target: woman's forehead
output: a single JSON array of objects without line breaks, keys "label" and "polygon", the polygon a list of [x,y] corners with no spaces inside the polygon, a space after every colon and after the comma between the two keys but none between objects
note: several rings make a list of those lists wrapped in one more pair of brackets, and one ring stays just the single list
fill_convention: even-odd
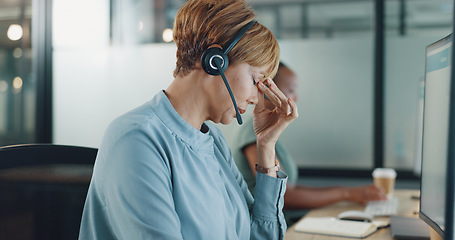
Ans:
[{"label": "woman's forehead", "polygon": [[266,72],[268,72],[268,68],[269,67],[265,66],[260,67],[250,66],[250,72],[255,75],[258,75],[255,77],[265,78],[268,73]]}]

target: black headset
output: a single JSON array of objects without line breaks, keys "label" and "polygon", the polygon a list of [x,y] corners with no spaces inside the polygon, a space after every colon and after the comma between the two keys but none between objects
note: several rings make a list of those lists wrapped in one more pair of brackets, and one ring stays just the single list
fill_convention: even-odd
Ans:
[{"label": "black headset", "polygon": [[224,73],[227,68],[229,64],[229,60],[227,56],[229,52],[241,38],[257,21],[253,20],[240,29],[236,34],[232,40],[227,43],[225,48],[212,47],[204,51],[201,58],[201,65],[205,72],[209,74],[214,76],[221,75],[222,78],[227,88],[233,103],[236,113],[236,117],[239,125],[241,125],[243,122],[240,114],[234,97],[230,87]]}]

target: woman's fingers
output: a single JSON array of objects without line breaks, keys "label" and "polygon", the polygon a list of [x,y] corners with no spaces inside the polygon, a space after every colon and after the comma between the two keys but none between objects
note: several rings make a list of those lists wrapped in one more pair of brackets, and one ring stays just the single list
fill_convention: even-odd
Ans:
[{"label": "woman's fingers", "polygon": [[[288,98],[285,95],[276,85],[270,78],[269,78],[264,81],[265,83],[259,82],[259,88],[276,107],[278,111],[287,115],[291,114],[293,109],[288,102]],[[265,85],[267,83],[268,87]]]},{"label": "woman's fingers", "polygon": [[292,119],[296,119],[298,116],[298,109],[296,103],[290,98],[288,98],[288,103],[291,109],[291,113],[286,115],[290,115],[294,118]]},{"label": "woman's fingers", "polygon": [[266,81],[269,86],[269,88],[282,102],[286,102],[287,101],[287,97],[286,96],[277,86],[269,77]]}]

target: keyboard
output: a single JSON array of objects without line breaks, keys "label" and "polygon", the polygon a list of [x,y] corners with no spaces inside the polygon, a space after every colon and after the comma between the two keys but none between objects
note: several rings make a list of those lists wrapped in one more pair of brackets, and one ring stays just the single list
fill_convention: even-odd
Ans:
[{"label": "keyboard", "polygon": [[390,198],[392,199],[381,201],[369,201],[366,206],[364,212],[366,212],[374,216],[389,216],[396,215],[398,210],[398,206],[399,202],[397,197]]}]

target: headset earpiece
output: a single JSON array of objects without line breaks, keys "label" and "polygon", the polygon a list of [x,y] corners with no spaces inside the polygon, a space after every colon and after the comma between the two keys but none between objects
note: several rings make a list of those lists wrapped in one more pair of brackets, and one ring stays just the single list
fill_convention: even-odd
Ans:
[{"label": "headset earpiece", "polygon": [[204,71],[209,74],[214,76],[221,75],[222,78],[230,95],[232,101],[236,112],[236,116],[239,126],[243,123],[241,116],[236,103],[235,99],[228,82],[224,74],[229,64],[229,61],[227,55],[229,52],[246,32],[256,23],[256,20],[253,20],[241,28],[236,34],[226,45],[223,49],[219,47],[212,47],[205,50],[201,57],[201,65]]},{"label": "headset earpiece", "polygon": [[217,58],[222,60],[221,69],[224,73],[229,65],[229,61],[227,55],[225,54],[224,53],[222,49],[218,47],[212,47],[205,50],[201,58],[201,65],[205,72],[211,75],[212,75],[216,76],[221,74],[219,70],[216,66],[213,60]]}]

